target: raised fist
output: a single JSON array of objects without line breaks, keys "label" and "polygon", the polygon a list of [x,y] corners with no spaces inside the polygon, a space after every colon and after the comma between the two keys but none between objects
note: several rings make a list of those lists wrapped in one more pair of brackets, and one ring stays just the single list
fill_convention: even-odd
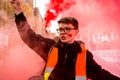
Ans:
[{"label": "raised fist", "polygon": [[20,2],[19,0],[10,0],[10,2],[12,6],[15,10],[18,14],[19,13],[22,12]]}]

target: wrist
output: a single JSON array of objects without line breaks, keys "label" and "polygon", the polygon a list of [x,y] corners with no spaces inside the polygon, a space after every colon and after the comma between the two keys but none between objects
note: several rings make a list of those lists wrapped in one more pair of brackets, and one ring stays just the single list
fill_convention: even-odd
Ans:
[{"label": "wrist", "polygon": [[17,8],[15,11],[15,14],[18,15],[23,12],[21,8]]}]

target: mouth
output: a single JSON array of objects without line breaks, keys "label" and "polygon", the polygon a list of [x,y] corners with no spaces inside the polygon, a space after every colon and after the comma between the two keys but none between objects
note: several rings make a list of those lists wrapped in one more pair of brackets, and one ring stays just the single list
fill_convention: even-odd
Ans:
[{"label": "mouth", "polygon": [[61,40],[65,40],[67,38],[65,36],[61,36]]}]

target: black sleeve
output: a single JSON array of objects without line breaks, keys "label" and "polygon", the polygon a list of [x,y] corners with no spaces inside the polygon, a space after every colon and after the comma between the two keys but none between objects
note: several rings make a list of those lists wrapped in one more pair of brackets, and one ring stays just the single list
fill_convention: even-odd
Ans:
[{"label": "black sleeve", "polygon": [[87,60],[86,64],[87,72],[87,77],[93,80],[120,80],[120,78],[112,74],[106,70],[105,69],[101,69],[103,68],[94,61],[93,56],[91,52],[87,50],[87,54],[86,52],[87,56]]},{"label": "black sleeve", "polygon": [[31,28],[28,22],[27,21],[26,17],[24,16],[23,12],[18,15],[15,15],[15,20],[17,28],[21,38],[24,42],[26,44],[39,55],[46,61],[47,60],[47,56],[49,51],[51,47],[55,42],[55,41],[51,39],[45,38],[39,34],[36,34]]}]

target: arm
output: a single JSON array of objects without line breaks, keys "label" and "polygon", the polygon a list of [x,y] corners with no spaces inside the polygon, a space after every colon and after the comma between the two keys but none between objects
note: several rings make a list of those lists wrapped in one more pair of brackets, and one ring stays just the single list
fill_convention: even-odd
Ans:
[{"label": "arm", "polygon": [[[55,43],[54,40],[49,39],[45,38],[40,35],[35,33],[30,27],[30,26],[27,21],[27,20],[22,11],[19,0],[12,0],[11,3],[16,12],[15,19],[15,20],[19,34],[20,34],[20,36],[25,43],[32,49],[37,53],[46,61],[47,55],[51,46]],[[15,1],[17,2],[14,2]]]},{"label": "arm", "polygon": [[93,80],[120,80],[120,78],[118,78],[118,77],[103,69],[102,69],[100,65],[99,65],[94,61],[93,56],[91,52],[87,51],[87,65],[86,63],[87,71],[87,77]]}]

